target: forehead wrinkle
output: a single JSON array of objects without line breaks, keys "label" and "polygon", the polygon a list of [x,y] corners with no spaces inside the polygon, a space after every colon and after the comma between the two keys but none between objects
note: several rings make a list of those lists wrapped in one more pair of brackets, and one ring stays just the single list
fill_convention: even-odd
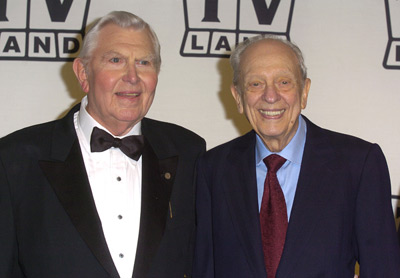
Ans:
[{"label": "forehead wrinkle", "polygon": [[110,51],[107,51],[101,56],[104,57],[112,55],[117,55],[124,56],[123,54],[117,51],[113,50],[108,50]]},{"label": "forehead wrinkle", "polygon": [[142,60],[155,61],[156,57],[156,54],[155,56],[152,52],[151,54],[139,55],[135,57],[136,62],[138,60]]},{"label": "forehead wrinkle", "polygon": [[[277,41],[264,40],[255,43],[247,48],[243,53],[240,61],[239,68],[245,66],[253,68],[257,67],[263,67],[265,68],[269,66],[273,67],[275,65],[280,63],[285,64],[288,68],[296,71],[300,70],[300,66],[298,58],[295,53],[291,48],[286,45],[282,43]],[[266,57],[271,57],[265,61]],[[268,61],[272,59],[272,62]]]},{"label": "forehead wrinkle", "polygon": [[266,70],[258,71],[257,69],[251,68],[253,69],[246,74],[245,75],[245,80],[254,78],[265,79],[266,76],[268,78],[269,76],[276,77],[286,77],[294,79],[297,79],[294,73],[289,69],[273,69],[272,71]]},{"label": "forehead wrinkle", "polygon": [[153,49],[153,45],[146,39],[151,40],[148,37],[140,38],[139,37],[142,33],[135,33],[138,37],[135,37],[130,34],[126,34],[126,30],[122,29],[120,35],[118,36],[119,31],[110,33],[108,29],[100,35],[98,46],[96,49],[99,50],[103,49],[105,50],[110,49],[106,52],[113,52],[121,53],[121,51],[126,52],[132,53],[137,52],[141,52],[145,51],[153,54],[154,50]]},{"label": "forehead wrinkle", "polygon": [[102,58],[106,58],[110,56],[122,56],[123,58],[134,57],[135,61],[140,60],[149,60],[153,61],[155,60],[155,56],[153,53],[140,55],[137,55],[137,52],[133,52],[128,54],[129,55],[120,52],[122,51],[112,50],[108,50],[110,51],[106,51],[102,56]]}]

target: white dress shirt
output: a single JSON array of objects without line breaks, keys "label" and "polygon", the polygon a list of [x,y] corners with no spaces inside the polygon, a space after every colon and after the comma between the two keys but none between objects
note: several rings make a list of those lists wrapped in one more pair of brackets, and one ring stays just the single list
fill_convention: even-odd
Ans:
[{"label": "white dress shirt", "polygon": [[[142,157],[137,161],[129,158],[117,148],[112,147],[108,150],[101,152],[90,152],[90,140],[93,127],[97,127],[111,133],[92,118],[85,109],[87,104],[87,96],[82,99],[80,110],[74,114],[74,122],[91,188],[97,211],[100,218],[106,241],[113,260],[121,278],[131,278],[132,276],[136,253],[140,222],[141,202],[142,166]],[[128,134],[120,138],[131,135],[141,135],[141,123],[139,122]]]}]

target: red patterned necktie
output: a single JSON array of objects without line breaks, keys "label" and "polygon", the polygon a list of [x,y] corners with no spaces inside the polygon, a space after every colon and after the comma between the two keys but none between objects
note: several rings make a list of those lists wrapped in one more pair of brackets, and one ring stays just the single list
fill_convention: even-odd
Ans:
[{"label": "red patterned necktie", "polygon": [[285,162],[287,159],[275,154],[271,154],[263,160],[268,169],[267,175],[265,180],[264,189],[260,213],[260,221],[264,256],[267,273],[267,278],[275,278],[276,273],[283,250],[288,223],[286,205],[284,196],[278,181],[276,173]]}]

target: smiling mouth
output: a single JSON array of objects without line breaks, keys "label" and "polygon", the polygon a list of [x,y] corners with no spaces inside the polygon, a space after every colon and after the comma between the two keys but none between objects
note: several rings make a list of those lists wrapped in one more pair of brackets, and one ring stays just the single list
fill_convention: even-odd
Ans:
[{"label": "smiling mouth", "polygon": [[116,94],[117,96],[126,97],[137,97],[141,94],[139,93],[129,93],[121,92],[117,92]]},{"label": "smiling mouth", "polygon": [[285,109],[281,109],[283,110],[272,110],[274,111],[268,110],[259,110],[261,114],[266,115],[264,116],[274,117],[282,115],[285,111]]}]

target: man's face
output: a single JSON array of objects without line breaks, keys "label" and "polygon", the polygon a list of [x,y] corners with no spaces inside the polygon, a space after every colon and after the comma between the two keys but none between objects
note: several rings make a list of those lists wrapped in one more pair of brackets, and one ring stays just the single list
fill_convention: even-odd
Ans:
[{"label": "man's face", "polygon": [[302,89],[301,75],[297,59],[293,51],[287,46],[281,42],[270,40],[262,40],[248,47],[242,55],[240,65],[241,74],[238,86],[231,86],[232,93],[237,103],[238,107],[240,113],[244,113],[255,131],[262,139],[264,143],[270,151],[277,152],[281,150],[288,144],[295,134],[298,126],[298,117],[306,105],[310,82],[307,78]]},{"label": "man's face", "polygon": [[81,61],[77,58],[74,63],[74,70],[84,91],[88,94],[88,104],[86,108],[89,114],[97,121],[109,130],[115,135],[124,135],[137,123],[146,115],[153,101],[158,78],[158,74],[156,66],[154,62],[155,55],[153,45],[151,39],[146,31],[136,31],[132,29],[125,29],[113,24],[109,24],[101,29],[96,46],[85,69]]}]

